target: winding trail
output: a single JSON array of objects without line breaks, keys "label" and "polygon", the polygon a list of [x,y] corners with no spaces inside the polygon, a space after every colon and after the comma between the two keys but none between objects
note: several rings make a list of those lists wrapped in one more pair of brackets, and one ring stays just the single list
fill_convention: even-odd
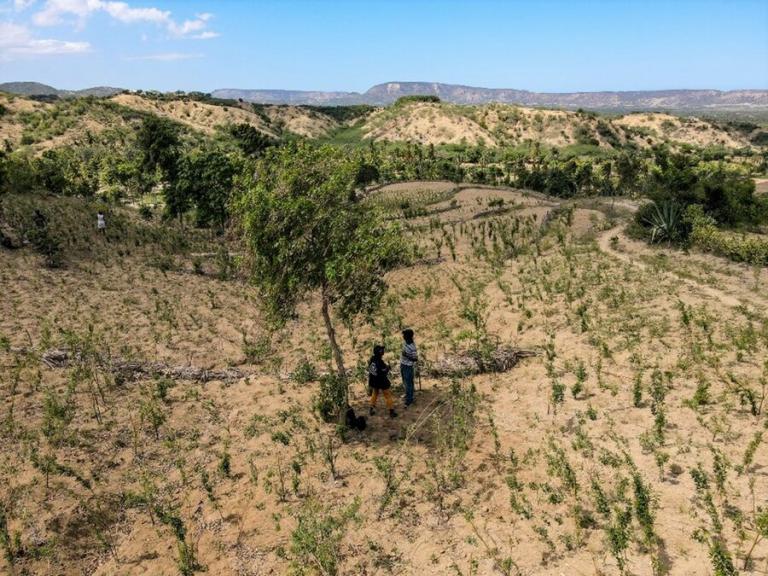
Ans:
[{"label": "winding trail", "polygon": [[[611,239],[617,237],[626,242],[632,242],[623,233],[623,225],[618,225],[601,233],[597,239],[598,246],[601,251],[625,263],[643,270],[649,270],[649,265],[632,257],[628,254],[614,249],[611,245]],[[711,298],[729,307],[739,307],[743,302],[733,295],[719,289],[699,283],[694,280],[676,275],[677,274],[666,272],[658,272],[661,274],[670,274],[694,290],[705,294]]]}]

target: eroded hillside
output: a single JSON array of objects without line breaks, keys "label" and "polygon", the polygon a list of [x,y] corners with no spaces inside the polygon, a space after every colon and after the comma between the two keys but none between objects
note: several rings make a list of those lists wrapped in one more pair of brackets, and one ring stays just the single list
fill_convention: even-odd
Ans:
[{"label": "eroded hillside", "polygon": [[515,146],[536,142],[551,147],[596,146],[608,150],[629,146],[643,148],[662,143],[732,149],[754,149],[765,143],[765,131],[756,126],[746,127],[658,113],[635,113],[617,117],[583,112],[529,108],[499,104],[468,106],[439,103],[418,103],[398,104],[343,118],[302,106],[253,105],[241,102],[213,103],[185,97],[161,97],[124,93],[108,99],[75,99],[46,103],[0,93],[0,101],[5,111],[0,119],[0,139],[8,141],[12,146],[29,145],[36,151],[78,142],[106,131],[123,129],[138,114],[151,114],[170,119],[207,136],[215,134],[218,129],[234,124],[247,124],[271,138],[299,137],[326,139],[346,130],[350,138],[347,142],[360,144],[364,140],[419,143],[424,145]]},{"label": "eroded hillside", "polygon": [[739,148],[752,146],[750,135],[727,130],[704,120],[654,113],[638,113],[614,117],[572,111],[539,109],[497,104],[477,106],[463,106],[438,103],[411,103],[382,109],[369,116],[363,127],[364,136],[375,140],[410,141],[431,145],[466,143],[470,145],[484,144],[489,147],[502,146],[516,146],[530,141],[557,147],[580,144],[616,148],[630,144],[641,148],[661,143],[686,144],[700,147],[715,146]]},{"label": "eroded hillside", "polygon": [[157,98],[125,93],[106,99],[91,99],[83,98],[44,102],[0,93],[0,105],[4,106],[0,120],[0,141],[8,141],[11,147],[28,146],[36,152],[86,141],[106,131],[119,132],[144,115],[150,114],[169,119],[208,137],[230,125],[245,124],[274,139],[290,136],[321,138],[337,128],[339,123],[329,116],[303,107],[281,106],[254,106],[234,102],[230,105],[214,104],[188,98]]}]

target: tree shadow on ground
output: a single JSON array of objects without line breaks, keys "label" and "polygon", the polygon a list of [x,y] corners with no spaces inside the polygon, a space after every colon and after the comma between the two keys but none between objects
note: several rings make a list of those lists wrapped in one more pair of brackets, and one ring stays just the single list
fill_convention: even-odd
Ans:
[{"label": "tree shadow on ground", "polygon": [[368,397],[357,395],[352,404],[356,414],[366,416],[367,428],[363,431],[349,430],[345,440],[349,444],[377,445],[381,446],[402,444],[406,439],[410,445],[432,446],[434,433],[433,428],[433,416],[440,416],[440,408],[444,403],[449,394],[449,384],[435,380],[425,381],[421,391],[417,386],[414,403],[406,409],[404,406],[401,386],[393,386],[392,391],[397,417],[391,418],[382,396],[378,401],[375,414],[370,417]]}]

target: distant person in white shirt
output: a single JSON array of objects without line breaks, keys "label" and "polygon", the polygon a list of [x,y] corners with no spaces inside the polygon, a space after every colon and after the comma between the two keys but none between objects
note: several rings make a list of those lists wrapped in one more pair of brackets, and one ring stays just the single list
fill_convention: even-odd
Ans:
[{"label": "distant person in white shirt", "polygon": [[404,343],[402,348],[400,362],[401,374],[405,391],[405,404],[406,408],[414,402],[414,380],[415,366],[418,361],[418,355],[416,346],[414,340],[414,331],[411,329],[407,329],[402,332]]},{"label": "distant person in white shirt", "polygon": [[100,234],[105,235],[106,233],[106,225],[105,216],[100,210],[97,214],[97,229]]}]

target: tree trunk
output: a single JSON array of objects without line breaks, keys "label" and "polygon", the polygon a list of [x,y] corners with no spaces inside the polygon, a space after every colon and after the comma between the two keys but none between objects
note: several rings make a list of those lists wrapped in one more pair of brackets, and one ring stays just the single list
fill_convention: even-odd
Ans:
[{"label": "tree trunk", "polygon": [[345,420],[346,408],[349,404],[349,389],[347,379],[347,374],[343,362],[341,350],[336,340],[335,330],[331,320],[329,307],[330,305],[330,297],[327,291],[327,286],[323,284],[322,291],[322,312],[327,334],[333,355],[337,368],[338,375],[344,388],[343,406],[339,406],[339,412],[338,416],[339,424],[343,425]]},{"label": "tree trunk", "polygon": [[344,377],[346,376],[346,371],[343,362],[342,354],[336,339],[336,334],[331,320],[329,307],[330,303],[330,298],[327,291],[327,287],[324,285],[322,289],[322,312],[327,334],[339,376]]}]

